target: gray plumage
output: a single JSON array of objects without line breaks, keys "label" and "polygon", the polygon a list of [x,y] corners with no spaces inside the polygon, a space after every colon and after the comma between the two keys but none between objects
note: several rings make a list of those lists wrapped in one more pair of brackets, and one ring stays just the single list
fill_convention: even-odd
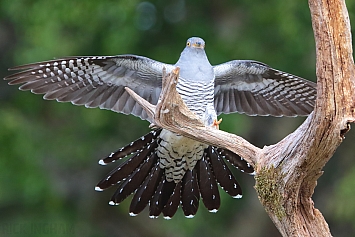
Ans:
[{"label": "gray plumage", "polygon": [[[12,85],[22,84],[19,89],[43,95],[45,99],[67,102],[92,108],[97,107],[127,114],[132,114],[146,120],[149,120],[143,109],[129,96],[123,87],[129,87],[146,100],[153,104],[157,103],[161,91],[163,67],[169,72],[177,66],[180,67],[180,78],[177,86],[177,90],[191,111],[195,112],[207,126],[213,126],[218,114],[239,112],[249,115],[295,116],[309,114],[313,109],[316,96],[316,84],[293,75],[271,68],[267,65],[256,61],[246,60],[235,60],[214,66],[210,64],[204,50],[205,42],[200,38],[192,37],[188,41],[176,65],[162,63],[142,56],[126,55],[95,57],[72,57],[15,67],[10,70],[25,70],[5,78]],[[159,129],[148,134],[113,153],[105,159],[100,160],[100,164],[106,164],[132,155],[127,161],[121,164],[96,186],[96,190],[100,191],[118,183],[118,188],[109,204],[117,205],[129,195],[135,193],[130,206],[130,215],[137,215],[149,204],[151,217],[158,217],[162,212],[165,218],[172,218],[180,204],[186,216],[191,218],[197,211],[200,194],[207,209],[214,213],[219,208],[220,202],[216,180],[232,197],[241,197],[242,193],[239,185],[223,160],[224,158],[237,168],[248,173],[254,173],[253,168],[241,158],[232,152],[204,144],[168,131]]]},{"label": "gray plumage", "polygon": [[[61,102],[71,102],[77,105],[84,105],[89,108],[98,107],[137,116],[147,120],[147,115],[123,89],[128,86],[149,102],[156,104],[161,90],[162,71],[164,67],[169,71],[173,69],[174,65],[162,63],[145,57],[133,55],[120,55],[118,56],[90,57],[71,57],[14,67],[10,70],[26,70],[4,78],[10,80],[9,85],[23,84],[19,89],[28,90],[37,94],[44,94],[44,98],[51,100],[55,99]],[[213,67],[215,78],[215,106],[217,114],[238,112],[250,115],[292,116],[309,114],[313,109],[316,93],[316,87],[314,83],[293,75],[271,68],[267,65],[256,61],[246,60],[234,60]],[[288,90],[294,93],[294,98],[288,98],[284,96]]]}]

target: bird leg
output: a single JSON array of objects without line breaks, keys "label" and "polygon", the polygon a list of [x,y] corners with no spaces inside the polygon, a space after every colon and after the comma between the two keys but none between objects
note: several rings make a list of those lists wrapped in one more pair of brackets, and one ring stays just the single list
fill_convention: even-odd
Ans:
[{"label": "bird leg", "polygon": [[219,130],[219,125],[222,121],[222,118],[218,119],[220,120],[214,119],[212,126],[213,127],[214,127]]}]

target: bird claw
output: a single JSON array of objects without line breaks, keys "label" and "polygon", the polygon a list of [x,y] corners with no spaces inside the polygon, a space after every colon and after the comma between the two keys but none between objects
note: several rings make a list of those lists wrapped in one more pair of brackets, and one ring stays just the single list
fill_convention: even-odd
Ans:
[{"label": "bird claw", "polygon": [[214,128],[219,129],[219,124],[221,124],[222,120],[222,118],[218,119],[220,120],[214,119],[212,126],[212,127],[216,127]]},{"label": "bird claw", "polygon": [[157,129],[158,127],[156,124],[152,123],[149,125],[150,130],[151,129]]}]

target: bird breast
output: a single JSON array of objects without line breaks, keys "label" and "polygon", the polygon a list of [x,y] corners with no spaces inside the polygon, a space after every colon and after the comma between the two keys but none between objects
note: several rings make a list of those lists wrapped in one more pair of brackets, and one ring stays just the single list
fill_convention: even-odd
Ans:
[{"label": "bird breast", "polygon": [[200,119],[205,120],[205,114],[207,106],[213,106],[214,102],[214,81],[212,80],[204,82],[200,81],[187,80],[181,76],[177,85],[177,92],[178,92],[189,109],[200,117]]}]

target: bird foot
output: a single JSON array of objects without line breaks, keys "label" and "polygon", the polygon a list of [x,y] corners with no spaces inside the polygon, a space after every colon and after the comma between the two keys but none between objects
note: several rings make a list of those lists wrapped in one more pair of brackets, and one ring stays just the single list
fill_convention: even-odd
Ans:
[{"label": "bird foot", "polygon": [[157,129],[158,127],[156,124],[152,123],[149,125],[150,130],[151,129]]},{"label": "bird foot", "polygon": [[220,120],[214,119],[212,126],[212,127],[216,127],[214,128],[219,129],[219,124],[221,124],[222,120],[222,118],[218,119]]}]

